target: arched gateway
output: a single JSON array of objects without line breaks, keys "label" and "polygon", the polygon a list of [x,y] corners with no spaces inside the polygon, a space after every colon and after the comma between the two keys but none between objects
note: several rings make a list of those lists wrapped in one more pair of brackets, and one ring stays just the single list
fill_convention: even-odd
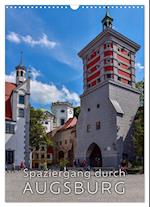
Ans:
[{"label": "arched gateway", "polygon": [[88,163],[91,167],[102,167],[102,160],[101,151],[98,145],[94,143],[92,143],[89,147],[87,151],[86,156]]}]

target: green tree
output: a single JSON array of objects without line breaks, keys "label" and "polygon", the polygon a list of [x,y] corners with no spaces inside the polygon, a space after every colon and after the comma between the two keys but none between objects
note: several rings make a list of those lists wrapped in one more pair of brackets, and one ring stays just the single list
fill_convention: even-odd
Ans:
[{"label": "green tree", "polygon": [[80,106],[78,106],[74,108],[74,116],[76,116],[78,118],[80,111]]},{"label": "green tree", "polygon": [[140,92],[140,106],[144,106],[144,81],[140,81],[136,83],[136,87]]},{"label": "green tree", "polygon": [[144,156],[144,81],[141,81],[136,83],[136,87],[140,92],[140,106],[135,117],[134,122],[134,132],[133,136],[134,136],[133,140],[135,145],[136,155],[139,157],[143,158]]},{"label": "green tree", "polygon": [[32,107],[30,107],[30,146],[33,147],[39,146],[42,143],[48,145],[52,145],[53,142],[52,141],[48,136],[43,125],[42,126],[42,122],[46,120],[47,118],[47,117],[44,112],[44,111],[39,109],[35,109]]},{"label": "green tree", "polygon": [[136,154],[138,157],[142,157],[143,159],[144,155],[144,108],[143,106],[139,108],[134,121],[134,140],[133,138],[135,146]]}]

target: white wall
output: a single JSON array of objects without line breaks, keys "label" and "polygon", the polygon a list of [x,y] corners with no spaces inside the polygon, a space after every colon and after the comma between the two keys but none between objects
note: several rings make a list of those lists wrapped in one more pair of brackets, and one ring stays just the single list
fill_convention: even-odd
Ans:
[{"label": "white wall", "polygon": [[15,128],[15,134],[6,134],[5,139],[5,150],[14,150],[15,152],[15,165],[18,166],[20,165],[21,161],[24,161],[24,157],[25,147],[24,141],[25,133],[24,134],[25,128],[25,119],[23,118],[17,118],[17,120]]},{"label": "white wall", "polygon": [[[69,107],[68,105],[64,103],[65,104],[60,104],[56,105],[56,104],[52,106],[52,111],[54,114],[56,118],[56,126],[60,126],[61,123],[60,122],[61,119],[64,119],[65,121],[65,122],[70,118],[72,118],[74,114],[73,113],[73,107]],[[64,110],[64,112],[61,112],[61,110]]]}]

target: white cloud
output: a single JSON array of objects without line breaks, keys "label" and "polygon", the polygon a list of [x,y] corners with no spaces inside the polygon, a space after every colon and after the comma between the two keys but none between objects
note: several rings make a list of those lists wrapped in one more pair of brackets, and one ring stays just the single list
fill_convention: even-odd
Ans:
[{"label": "white cloud", "polygon": [[29,65],[31,76],[31,78],[34,80],[38,79],[36,78],[42,75],[41,72],[33,67],[30,67]]},{"label": "white cloud", "polygon": [[46,47],[50,49],[54,48],[55,47],[57,43],[54,41],[49,40],[47,35],[44,33],[41,35],[43,36],[38,39],[37,40],[33,39],[34,38],[30,35],[23,36],[23,35],[18,34],[14,32],[10,32],[10,33],[6,35],[6,39],[12,42],[17,43],[24,43],[32,47],[37,46]]},{"label": "white cloud", "polygon": [[143,70],[144,68],[144,67],[141,63],[137,62],[135,65],[136,69],[139,70]]},{"label": "white cloud", "polygon": [[41,81],[33,80],[35,81],[31,81],[31,98],[33,102],[37,103],[46,104],[50,104],[51,102],[62,101],[66,101],[73,102],[75,104],[79,104],[79,97],[77,93],[71,92],[64,86],[60,89],[57,88],[53,83],[49,84],[40,82]]},{"label": "white cloud", "polygon": [[15,71],[11,72],[8,76],[6,73],[5,78],[5,79],[8,83],[9,82],[15,83],[16,81],[16,72]]},{"label": "white cloud", "polygon": [[21,40],[18,34],[14,32],[11,32],[6,36],[7,40],[11,41],[9,42],[20,43],[21,41]]},{"label": "white cloud", "polygon": [[[31,100],[35,103],[47,105],[53,102],[60,101],[67,101],[72,103],[75,105],[79,105],[80,99],[78,94],[74,92],[72,92],[67,88],[65,86],[61,86],[63,87],[59,89],[55,84],[51,83],[50,84],[44,83],[35,79],[42,74],[34,68],[32,66],[31,70],[31,73],[33,78],[31,81]],[[11,82],[15,82],[15,71],[10,74],[5,76],[6,77],[6,81]]]}]

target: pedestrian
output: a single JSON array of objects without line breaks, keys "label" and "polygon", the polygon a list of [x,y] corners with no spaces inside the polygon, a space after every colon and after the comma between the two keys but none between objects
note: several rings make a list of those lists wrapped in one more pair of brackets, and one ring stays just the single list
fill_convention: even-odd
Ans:
[{"label": "pedestrian", "polygon": [[20,170],[23,170],[25,167],[24,163],[25,162],[21,161],[20,166]]}]

